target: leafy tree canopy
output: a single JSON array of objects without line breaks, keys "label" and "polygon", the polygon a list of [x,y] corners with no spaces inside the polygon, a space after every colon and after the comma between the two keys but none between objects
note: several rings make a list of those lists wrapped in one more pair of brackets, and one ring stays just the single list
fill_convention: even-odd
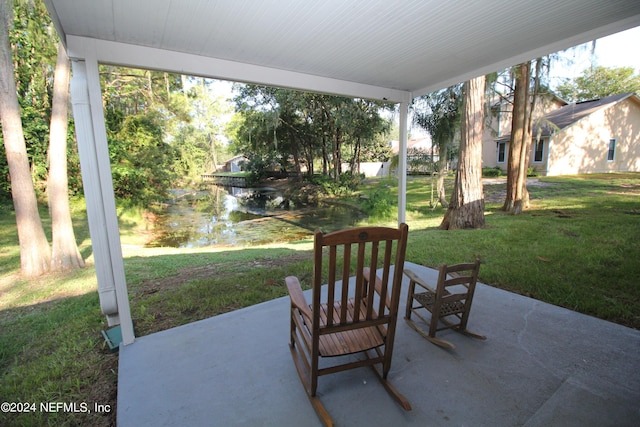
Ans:
[{"label": "leafy tree canopy", "polygon": [[630,92],[640,92],[640,74],[635,74],[635,70],[631,67],[610,68],[599,66],[589,68],[584,71],[582,76],[572,79],[566,79],[556,89],[557,93],[564,99],[569,102],[578,102],[602,98],[607,96]]},{"label": "leafy tree canopy", "polygon": [[383,103],[366,100],[301,92],[291,90],[251,85],[236,86],[237,95],[234,100],[241,117],[232,123],[231,149],[238,154],[258,155],[269,164],[279,164],[280,169],[301,171],[301,164],[306,165],[308,174],[314,174],[314,167],[322,164],[322,173],[331,175],[336,179],[340,175],[342,162],[349,163],[353,172],[361,161],[387,161],[390,156],[390,147],[387,139],[391,121],[383,117],[382,111],[391,107]]}]

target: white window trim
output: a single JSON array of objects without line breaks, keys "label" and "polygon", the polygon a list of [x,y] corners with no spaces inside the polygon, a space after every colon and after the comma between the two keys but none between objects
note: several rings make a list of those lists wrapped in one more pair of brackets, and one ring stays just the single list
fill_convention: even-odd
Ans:
[{"label": "white window trim", "polygon": [[[607,145],[607,162],[614,162],[616,157],[617,145],[617,138],[610,138]],[[609,154],[611,150],[611,143],[613,140],[613,155],[611,159],[609,158]]]},{"label": "white window trim", "polygon": [[[540,164],[545,162],[545,151],[549,150],[548,149],[548,144],[549,138],[547,137],[542,137],[538,140],[534,141],[532,157],[532,163],[536,163]],[[539,140],[540,141],[541,141],[543,146],[542,147],[542,151],[541,158],[540,160],[536,160],[535,153],[536,155],[536,148]],[[547,145],[547,150],[545,150],[545,142]]]},{"label": "white window trim", "polygon": [[[496,155],[496,163],[499,164],[503,164],[507,162],[508,153],[507,150],[507,143],[505,142],[498,142],[497,150]],[[500,160],[500,144],[504,145],[504,160]]]}]

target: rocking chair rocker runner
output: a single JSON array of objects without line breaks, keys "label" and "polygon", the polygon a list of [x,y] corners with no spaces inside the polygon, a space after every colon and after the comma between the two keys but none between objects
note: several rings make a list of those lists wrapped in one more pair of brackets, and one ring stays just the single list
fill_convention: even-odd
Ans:
[{"label": "rocking chair rocker runner", "polygon": [[[431,287],[411,270],[405,268],[404,272],[410,279],[405,319],[409,325],[429,341],[444,348],[451,349],[456,348],[453,344],[435,336],[437,331],[451,328],[459,332],[472,337],[485,340],[486,337],[467,330],[467,325],[480,265],[480,261],[476,259],[475,263],[469,263],[449,265],[444,264],[440,266],[438,280],[435,289]],[[411,317],[413,313],[428,326],[428,331],[423,330]],[[426,319],[420,314],[424,308],[431,313],[430,320]],[[416,285],[420,286],[420,291],[416,291]]]},{"label": "rocking chair rocker runner", "polygon": [[[330,416],[316,395],[319,376],[370,365],[385,388],[406,411],[411,409],[410,403],[386,380],[392,357],[408,231],[407,224],[401,224],[399,228],[375,227],[365,227],[343,230],[327,234],[317,231],[314,240],[313,296],[311,304],[307,303],[297,278],[289,275],[285,280],[291,300],[291,320],[290,349],[299,375],[314,408],[326,426],[334,425]],[[381,364],[381,373],[375,366]],[[333,363],[325,362],[329,357]],[[349,356],[356,354],[360,357]]]}]

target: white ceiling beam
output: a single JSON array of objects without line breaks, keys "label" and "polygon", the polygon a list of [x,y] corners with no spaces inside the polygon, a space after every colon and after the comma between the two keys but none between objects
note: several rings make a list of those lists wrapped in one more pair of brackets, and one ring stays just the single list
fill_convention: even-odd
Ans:
[{"label": "white ceiling beam", "polygon": [[67,36],[67,49],[70,59],[81,59],[87,56],[98,56],[98,62],[128,67],[159,70],[187,75],[191,75],[246,83],[250,83],[344,96],[388,101],[394,103],[411,102],[411,92],[301,73],[244,63],[178,52],[76,36]]}]

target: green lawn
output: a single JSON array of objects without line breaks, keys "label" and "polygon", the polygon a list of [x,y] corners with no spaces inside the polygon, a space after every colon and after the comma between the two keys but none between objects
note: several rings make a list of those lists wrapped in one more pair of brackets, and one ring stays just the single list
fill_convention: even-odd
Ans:
[{"label": "green lawn", "polygon": [[[640,328],[640,211],[640,174],[609,174],[540,179],[538,185],[529,185],[533,206],[520,216],[507,215],[499,211],[504,185],[485,185],[487,227],[479,230],[442,231],[437,229],[444,213],[443,208],[432,209],[429,204],[431,188],[429,177],[410,179],[407,186],[407,220],[411,232],[406,260],[434,267],[443,262],[456,262],[479,257],[482,261],[480,276],[482,282],[634,328]],[[74,208],[77,241],[88,265],[83,270],[27,281],[18,277],[19,257],[15,219],[9,206],[0,205],[0,392],[1,401],[29,403],[63,402],[111,405],[111,413],[0,413],[0,425],[114,425],[118,356],[108,352],[99,332],[107,326],[100,312],[87,223],[81,203],[75,203]],[[285,295],[283,277],[295,273],[308,287],[310,274],[311,240],[286,244],[230,249],[183,249],[141,248],[148,230],[139,213],[120,215],[123,250],[132,311],[137,335],[144,335]],[[397,183],[387,180],[373,180],[362,191],[364,201],[373,193],[390,194],[392,204],[397,196]],[[376,221],[393,225],[395,218]],[[44,208],[42,215],[48,232],[47,214]]]},{"label": "green lawn", "polygon": [[523,215],[513,216],[501,212],[503,185],[485,185],[485,198],[501,201],[486,204],[486,228],[479,230],[443,231],[436,229],[444,212],[441,208],[432,213],[424,195],[425,179],[409,180],[407,188],[408,222],[411,228],[407,260],[434,267],[443,262],[455,262],[478,257],[482,260],[480,278],[485,283],[634,328],[640,328],[640,244],[640,174],[605,174],[559,178],[541,178],[539,185],[530,185],[531,207]]}]

